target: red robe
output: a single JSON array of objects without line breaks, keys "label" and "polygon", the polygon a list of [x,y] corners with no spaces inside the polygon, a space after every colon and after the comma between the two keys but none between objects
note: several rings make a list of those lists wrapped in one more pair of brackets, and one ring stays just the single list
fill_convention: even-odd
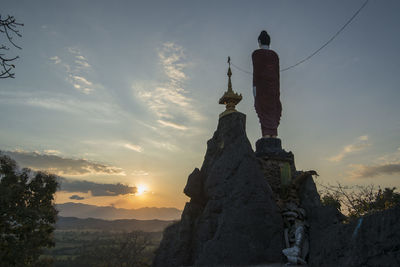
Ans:
[{"label": "red robe", "polygon": [[277,128],[279,126],[282,108],[280,100],[280,87],[279,64],[279,57],[274,51],[267,49],[259,49],[254,51],[252,55],[253,67],[253,87],[256,86],[255,108],[261,124],[262,135],[277,135]]}]

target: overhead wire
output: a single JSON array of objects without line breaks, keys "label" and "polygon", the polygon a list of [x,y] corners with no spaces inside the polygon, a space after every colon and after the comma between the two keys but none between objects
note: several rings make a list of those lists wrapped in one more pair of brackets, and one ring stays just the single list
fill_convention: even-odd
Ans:
[{"label": "overhead wire", "polygon": [[[367,4],[368,4],[369,0],[366,0],[361,6],[352,16],[334,35],[319,48],[308,56],[294,64],[290,66],[280,70],[280,72],[283,72],[293,68],[301,64],[310,59],[318,53],[327,46],[345,29],[357,16],[364,8]],[[231,63],[234,67],[240,71],[241,71],[248,74],[252,74],[252,72],[245,70],[244,69],[239,67],[232,63]]]}]

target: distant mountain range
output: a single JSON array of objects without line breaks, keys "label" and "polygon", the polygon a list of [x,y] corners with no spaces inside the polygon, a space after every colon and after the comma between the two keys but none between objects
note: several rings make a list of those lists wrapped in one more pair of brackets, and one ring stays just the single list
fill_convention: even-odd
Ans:
[{"label": "distant mountain range", "polygon": [[148,207],[136,209],[127,209],[117,208],[110,206],[99,206],[77,203],[67,202],[69,203],[57,204],[56,203],[56,207],[59,212],[59,216],[65,217],[88,218],[94,218],[106,220],[131,219],[142,220],[164,220],[166,221],[179,220],[181,216],[182,211],[175,208],[162,208]]},{"label": "distant mountain range", "polygon": [[56,230],[64,230],[62,231],[70,230],[72,231],[77,230],[82,231],[86,230],[109,231],[117,231],[119,232],[124,231],[128,232],[138,230],[146,232],[160,232],[164,230],[164,228],[173,223],[173,221],[149,220],[137,220],[133,219],[117,220],[112,221],[92,218],[82,219],[74,217],[65,217],[59,216],[56,225]]}]

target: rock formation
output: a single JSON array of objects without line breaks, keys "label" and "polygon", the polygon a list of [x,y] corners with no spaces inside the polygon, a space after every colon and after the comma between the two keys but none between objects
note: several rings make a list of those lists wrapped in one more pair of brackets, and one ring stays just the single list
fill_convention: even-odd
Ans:
[{"label": "rock formation", "polygon": [[304,225],[308,252],[301,257],[311,266],[400,266],[400,207],[363,217],[353,223],[343,223],[344,216],[333,207],[323,206],[312,176],[315,171],[301,172],[296,170],[293,153],[282,150],[279,139],[260,139],[256,145],[256,152],[253,151],[245,132],[245,114],[233,112],[220,118],[216,132],[207,144],[207,150],[201,170],[196,168],[188,178],[184,193],[191,198],[185,207],[180,221],[165,229],[163,239],[158,249],[153,263],[153,267],[186,266],[239,266],[264,265],[270,263],[279,263],[283,265],[287,260],[281,252],[285,248],[284,227],[288,223],[284,213],[290,203],[295,203],[295,209],[305,210],[306,218]]},{"label": "rock formation", "polygon": [[281,215],[273,197],[272,191],[260,168],[257,159],[245,132],[245,114],[235,112],[220,118],[217,130],[207,144],[207,150],[201,170],[195,169],[189,177],[184,192],[192,199],[185,206],[181,220],[165,230],[164,235],[152,266],[188,266],[192,265],[211,266],[222,264],[229,265],[246,265],[282,261],[283,237],[283,227]]}]

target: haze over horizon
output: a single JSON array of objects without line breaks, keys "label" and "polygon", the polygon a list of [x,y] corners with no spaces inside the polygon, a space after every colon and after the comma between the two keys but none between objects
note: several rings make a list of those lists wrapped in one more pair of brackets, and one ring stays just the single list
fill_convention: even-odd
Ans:
[{"label": "haze over horizon", "polygon": [[[271,48],[279,54],[281,68],[294,64],[320,47],[351,17],[364,1],[255,1],[248,3],[241,1],[115,1],[47,1],[9,1],[2,4],[1,15],[11,15],[24,24],[21,37],[13,40],[24,49],[6,51],[21,57],[15,63],[16,79],[0,79],[0,149],[25,167],[52,172],[62,177],[63,185],[56,197],[56,203],[73,202],[130,209],[145,207],[174,207],[181,210],[188,199],[182,192],[188,176],[195,167],[201,167],[207,144],[216,128],[219,113],[225,108],[217,102],[227,87],[227,57],[231,56],[234,64],[251,71],[251,53],[257,46],[257,37],[261,30],[267,30],[271,36]],[[294,152],[297,169],[316,170],[320,175],[316,183],[369,184],[400,188],[400,129],[399,86],[400,38],[398,34],[400,1],[383,1],[371,1],[352,23],[327,47],[307,62],[281,74],[281,98],[283,113],[278,131],[284,149]],[[247,135],[253,146],[261,134],[257,116],[253,108],[252,77],[232,67],[233,89],[244,96],[237,109],[247,115]]]}]

